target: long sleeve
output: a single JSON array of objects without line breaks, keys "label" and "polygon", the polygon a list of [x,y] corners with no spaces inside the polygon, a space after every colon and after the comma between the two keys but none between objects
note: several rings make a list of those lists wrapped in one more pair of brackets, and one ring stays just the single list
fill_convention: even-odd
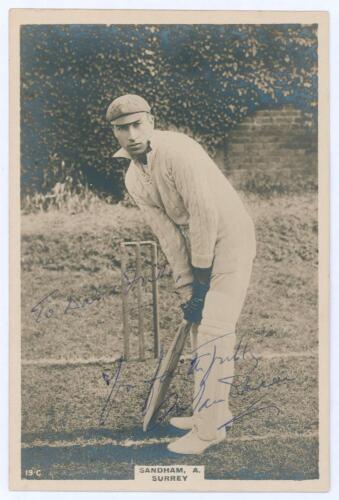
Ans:
[{"label": "long sleeve", "polygon": [[214,250],[217,238],[218,222],[218,213],[212,193],[207,182],[208,170],[208,164],[211,160],[201,147],[191,141],[187,148],[174,152],[171,156],[171,174],[176,187],[182,198],[186,209],[189,215],[189,229],[192,265],[201,268],[207,268],[212,265],[214,256]]},{"label": "long sleeve", "polygon": [[172,270],[176,288],[182,287],[193,282],[193,277],[189,254],[187,248],[185,239],[179,228],[171,221],[164,211],[150,203],[150,201],[143,196],[129,181],[125,183],[129,193],[141,211],[146,222],[151,228],[156,237],[158,238],[161,248],[165,255]]}]

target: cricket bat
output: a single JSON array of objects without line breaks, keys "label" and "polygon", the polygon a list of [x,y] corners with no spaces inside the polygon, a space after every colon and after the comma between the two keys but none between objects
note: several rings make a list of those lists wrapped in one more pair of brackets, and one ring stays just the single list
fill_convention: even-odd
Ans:
[{"label": "cricket bat", "polygon": [[167,353],[160,363],[154,378],[154,381],[148,396],[143,424],[143,430],[147,431],[149,425],[156,417],[161,407],[170,384],[177,366],[192,324],[185,320],[183,320]]}]

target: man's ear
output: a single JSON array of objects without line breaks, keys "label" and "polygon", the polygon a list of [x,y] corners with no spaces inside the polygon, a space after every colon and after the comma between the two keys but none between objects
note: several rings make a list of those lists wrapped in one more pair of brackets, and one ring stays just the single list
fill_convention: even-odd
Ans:
[{"label": "man's ear", "polygon": [[116,129],[114,125],[112,125],[112,129],[114,137],[117,138],[116,135]]},{"label": "man's ear", "polygon": [[148,118],[149,120],[153,127],[154,127],[154,115],[150,114],[149,113]]}]

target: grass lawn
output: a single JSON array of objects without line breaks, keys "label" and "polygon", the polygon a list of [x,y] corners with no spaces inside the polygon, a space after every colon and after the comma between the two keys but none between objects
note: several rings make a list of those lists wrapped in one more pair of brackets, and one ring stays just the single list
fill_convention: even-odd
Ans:
[{"label": "grass lawn", "polygon": [[[47,477],[62,478],[73,477],[92,478],[98,477],[111,478],[125,477],[121,471],[132,470],[128,456],[121,449],[112,459],[112,451],[105,456],[105,441],[90,473],[88,463],[94,464],[90,445],[104,439],[123,439],[141,433],[142,408],[149,386],[147,382],[155,368],[152,352],[150,288],[146,288],[144,297],[147,361],[123,363],[120,382],[124,388],[117,393],[104,425],[99,425],[101,411],[110,390],[102,378],[102,372],[113,375],[117,366],[106,361],[122,354],[123,343],[120,286],[119,242],[125,240],[154,239],[149,229],[145,227],[137,209],[103,204],[96,211],[70,215],[62,211],[22,215],[22,357],[25,362],[22,372],[22,429],[24,443],[72,442],[82,444],[82,452],[72,476],[61,447],[48,467]],[[306,194],[262,199],[251,194],[245,201],[255,221],[257,237],[257,253],[250,287],[237,332],[239,341],[248,345],[247,355],[236,363],[236,374],[246,373],[254,356],[259,360],[250,380],[252,390],[239,394],[232,392],[231,404],[234,414],[240,414],[256,399],[263,397],[268,409],[238,420],[229,432],[229,439],[206,454],[206,470],[210,478],[243,478],[300,479],[317,477],[318,386],[317,381],[318,310],[317,293],[317,206],[315,194]],[[160,252],[159,266],[163,272],[159,284],[161,342],[165,350],[174,334],[181,317],[178,298],[174,291],[171,274]],[[189,407],[192,379],[186,363],[182,363],[173,384],[173,391],[178,399],[170,414],[180,414],[183,407]],[[149,450],[137,463],[198,463],[202,460],[172,457],[163,445],[150,445]],[[133,356],[137,357],[136,312],[135,289],[129,295],[132,318],[131,348]],[[26,465],[45,460],[42,449],[35,448],[30,455],[27,448],[23,455]],[[165,422],[152,434],[170,436],[164,414]],[[144,253],[143,267],[147,279],[150,275],[150,258]],[[56,364],[42,366],[28,363],[42,360]],[[274,378],[281,381],[270,385]]]}]

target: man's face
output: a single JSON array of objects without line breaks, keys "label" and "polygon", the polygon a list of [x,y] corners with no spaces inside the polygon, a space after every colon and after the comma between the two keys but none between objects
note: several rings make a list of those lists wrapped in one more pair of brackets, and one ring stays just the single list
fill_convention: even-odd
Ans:
[{"label": "man's face", "polygon": [[144,153],[148,146],[148,142],[154,128],[154,117],[148,113],[144,112],[139,114],[139,116],[128,123],[120,125],[113,125],[113,132],[121,147],[127,150],[128,152],[133,158]]}]

